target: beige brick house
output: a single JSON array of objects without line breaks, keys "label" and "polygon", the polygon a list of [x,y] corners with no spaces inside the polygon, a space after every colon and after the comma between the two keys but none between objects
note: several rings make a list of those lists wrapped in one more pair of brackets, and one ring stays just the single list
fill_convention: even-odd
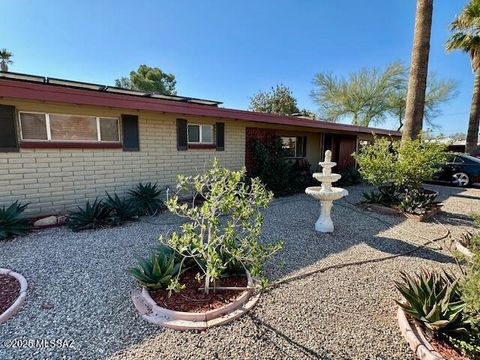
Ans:
[{"label": "beige brick house", "polygon": [[94,84],[88,84],[14,73],[0,73],[0,207],[17,200],[30,203],[28,210],[31,215],[60,213],[105,193],[105,191],[123,193],[139,182],[152,181],[164,186],[174,186],[177,174],[194,174],[207,167],[215,156],[223,166],[235,169],[250,165],[251,157],[248,144],[253,139],[261,139],[270,134],[280,135],[294,157],[304,157],[315,167],[325,149],[331,149],[340,167],[353,165],[351,154],[362,140],[371,140],[374,133],[379,135],[398,137],[398,132],[285,116],[222,108],[218,102],[199,99],[145,94]]}]

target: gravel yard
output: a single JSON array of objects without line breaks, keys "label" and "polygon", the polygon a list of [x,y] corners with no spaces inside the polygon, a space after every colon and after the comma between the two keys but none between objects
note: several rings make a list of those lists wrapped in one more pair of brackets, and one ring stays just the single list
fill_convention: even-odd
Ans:
[{"label": "gravel yard", "polygon": [[[44,230],[16,240],[0,243],[0,266],[22,273],[29,283],[27,301],[16,316],[0,327],[0,359],[60,358],[71,359],[251,359],[310,359],[413,359],[412,353],[401,337],[396,321],[395,290],[393,284],[400,270],[415,270],[424,267],[457,269],[448,251],[439,249],[443,241],[406,255],[384,260],[383,257],[407,252],[430,239],[443,235],[446,228],[434,221],[419,223],[398,217],[370,213],[355,206],[366,186],[349,187],[350,197],[335,203],[332,215],[336,228],[334,234],[317,234],[313,228],[319,209],[319,203],[303,194],[276,200],[267,211],[263,234],[265,241],[284,240],[285,249],[267,269],[270,280],[284,282],[262,296],[256,308],[246,316],[229,325],[211,329],[205,332],[178,332],[159,328],[142,320],[132,305],[129,292],[137,286],[125,270],[136,263],[134,255],[146,255],[155,244],[157,236],[178,226],[179,219],[165,213],[154,219],[156,225],[143,221],[116,228],[74,233],[65,228]],[[445,206],[437,219],[451,230],[453,237],[472,226],[466,215],[472,211],[480,212],[480,190],[435,186],[428,187],[439,191]],[[73,340],[73,348],[8,348],[9,341],[14,339],[33,340],[52,339]],[[286,278],[318,269],[314,274],[289,281]],[[385,221],[394,224],[390,229]]]}]

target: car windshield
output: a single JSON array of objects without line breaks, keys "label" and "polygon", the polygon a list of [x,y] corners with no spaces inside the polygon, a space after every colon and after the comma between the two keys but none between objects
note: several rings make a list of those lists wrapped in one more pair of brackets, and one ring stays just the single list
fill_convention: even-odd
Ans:
[{"label": "car windshield", "polygon": [[468,155],[463,155],[460,157],[462,157],[469,160],[480,164],[480,158],[478,158]]}]

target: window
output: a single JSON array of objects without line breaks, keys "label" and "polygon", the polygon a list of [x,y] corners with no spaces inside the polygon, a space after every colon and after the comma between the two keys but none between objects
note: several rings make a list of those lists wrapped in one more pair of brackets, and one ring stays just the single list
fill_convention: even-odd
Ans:
[{"label": "window", "polygon": [[195,144],[213,144],[213,125],[188,124],[188,143]]},{"label": "window", "polygon": [[453,163],[458,164],[464,163],[464,161],[461,157],[455,156],[453,160]]},{"label": "window", "polygon": [[119,118],[114,118],[74,115],[53,114],[43,113],[20,112],[20,125],[22,140],[29,141],[77,142],[119,142]]},{"label": "window", "polygon": [[20,118],[21,120],[21,126],[23,138],[27,139],[38,140],[48,140],[47,130],[46,123],[46,114],[30,113],[22,113]]},{"label": "window", "polygon": [[282,145],[282,146],[286,151],[290,157],[305,157],[306,155],[306,138],[305,136],[303,137],[281,137]]},{"label": "window", "polygon": [[282,142],[282,147],[288,152],[289,156],[294,157],[296,156],[296,144],[297,138],[295,137],[283,137],[281,138]]}]

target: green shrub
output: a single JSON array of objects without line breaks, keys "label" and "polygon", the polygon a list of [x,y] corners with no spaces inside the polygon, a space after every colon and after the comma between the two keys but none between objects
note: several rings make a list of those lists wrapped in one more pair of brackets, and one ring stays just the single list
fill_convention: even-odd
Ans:
[{"label": "green shrub", "polygon": [[133,267],[128,269],[128,272],[138,281],[140,285],[152,290],[164,289],[168,289],[170,285],[174,282],[180,273],[182,263],[178,259],[174,252],[166,248],[160,248],[153,252],[150,258],[142,258],[138,257],[139,267]]},{"label": "green shrub", "polygon": [[[462,283],[463,300],[467,303],[467,308],[478,316],[480,321],[480,234],[478,231],[474,233],[469,233],[465,238],[466,242],[465,245],[469,248],[473,255],[471,261],[467,263],[466,275]],[[479,214],[470,214],[477,225],[480,223],[480,218]]]},{"label": "green shrub", "polygon": [[457,349],[463,354],[467,354],[471,359],[480,359],[480,339],[478,335],[478,329],[476,332],[469,335],[470,336],[463,337],[447,336],[447,339],[450,344]]},{"label": "green shrub", "polygon": [[75,232],[83,230],[92,229],[96,229],[103,226],[107,226],[109,224],[110,210],[105,206],[103,201],[97,199],[91,204],[88,200],[84,208],[80,207],[76,210],[72,211],[68,214],[67,219],[66,225]]},{"label": "green shrub", "polygon": [[480,213],[475,213],[473,212],[469,214],[472,219],[477,227],[480,227]]},{"label": "green shrub", "polygon": [[146,182],[145,184],[141,183],[137,184],[134,189],[133,189],[128,192],[130,196],[131,194],[133,204],[137,208],[140,213],[152,216],[156,214],[160,211],[166,207],[160,197],[162,191],[159,188],[157,183]]},{"label": "green shrub", "polygon": [[302,191],[312,182],[312,175],[310,171],[310,164],[305,160],[301,162],[289,159],[290,155],[288,151],[283,148],[281,137],[274,137],[266,143],[258,141],[253,142],[252,146],[253,154],[253,170],[250,177],[258,177],[265,184],[267,189],[273,192],[277,196],[284,196]]},{"label": "green shrub", "polygon": [[458,279],[447,273],[441,274],[437,272],[432,272],[424,271],[413,276],[401,271],[401,276],[403,283],[395,282],[396,287],[406,300],[406,303],[401,302],[397,302],[400,307],[407,313],[424,324],[429,329],[435,332],[440,332],[454,334],[468,334],[471,324],[470,320],[465,315],[465,303],[461,298],[461,294],[458,282]]},{"label": "green shrub", "polygon": [[349,186],[356,185],[362,183],[363,180],[361,175],[359,171],[356,167],[348,167],[340,172],[341,178],[337,183],[338,186]]},{"label": "green shrub", "polygon": [[104,205],[109,212],[109,217],[108,221],[110,225],[117,226],[122,225],[124,222],[136,220],[137,208],[133,204],[131,200],[123,198],[119,198],[115,192],[112,197],[107,191],[106,193],[107,197],[104,202]]},{"label": "green shrub", "polygon": [[210,286],[223,275],[228,274],[228,270],[240,266],[244,269],[248,270],[255,276],[260,274],[267,259],[281,249],[281,243],[269,244],[261,244],[259,240],[263,219],[261,209],[267,207],[273,196],[265,187],[258,178],[253,178],[248,185],[242,181],[245,177],[245,170],[233,171],[219,167],[215,159],[212,168],[203,174],[192,177],[179,176],[177,188],[180,191],[188,191],[205,199],[199,207],[189,207],[186,203],[181,203],[176,195],[167,201],[167,206],[170,211],[190,221],[182,225],[180,233],[176,232],[171,233],[169,237],[160,237],[160,241],[166,244],[177,252],[195,261],[199,271],[198,276],[204,280],[205,293],[208,293]]},{"label": "green shrub", "polygon": [[452,343],[461,350],[472,356],[475,359],[480,359],[480,234],[475,234],[472,238],[470,244],[470,248],[473,254],[473,258],[467,265],[466,274],[461,284],[462,298],[466,305],[466,310],[469,311],[472,321],[471,339],[458,339],[458,341]]},{"label": "green shrub", "polygon": [[354,155],[359,166],[359,170],[363,178],[368,182],[376,186],[388,183],[392,184],[399,189],[420,189],[423,181],[430,180],[435,173],[439,171],[438,165],[443,163],[447,160],[446,146],[438,143],[420,138],[414,140],[394,141],[393,142],[386,138],[376,138],[373,144],[364,147],[358,154]]},{"label": "green shrub", "polygon": [[472,261],[468,263],[466,271],[466,276],[462,283],[462,297],[466,304],[468,309],[478,315],[480,320],[480,245],[476,245],[472,247],[473,256]]},{"label": "green shrub", "polygon": [[0,210],[0,240],[3,240],[13,236],[20,236],[26,234],[30,229],[30,225],[27,219],[23,218],[22,214],[28,205],[29,204],[21,204],[16,201],[7,208],[4,205]]}]

